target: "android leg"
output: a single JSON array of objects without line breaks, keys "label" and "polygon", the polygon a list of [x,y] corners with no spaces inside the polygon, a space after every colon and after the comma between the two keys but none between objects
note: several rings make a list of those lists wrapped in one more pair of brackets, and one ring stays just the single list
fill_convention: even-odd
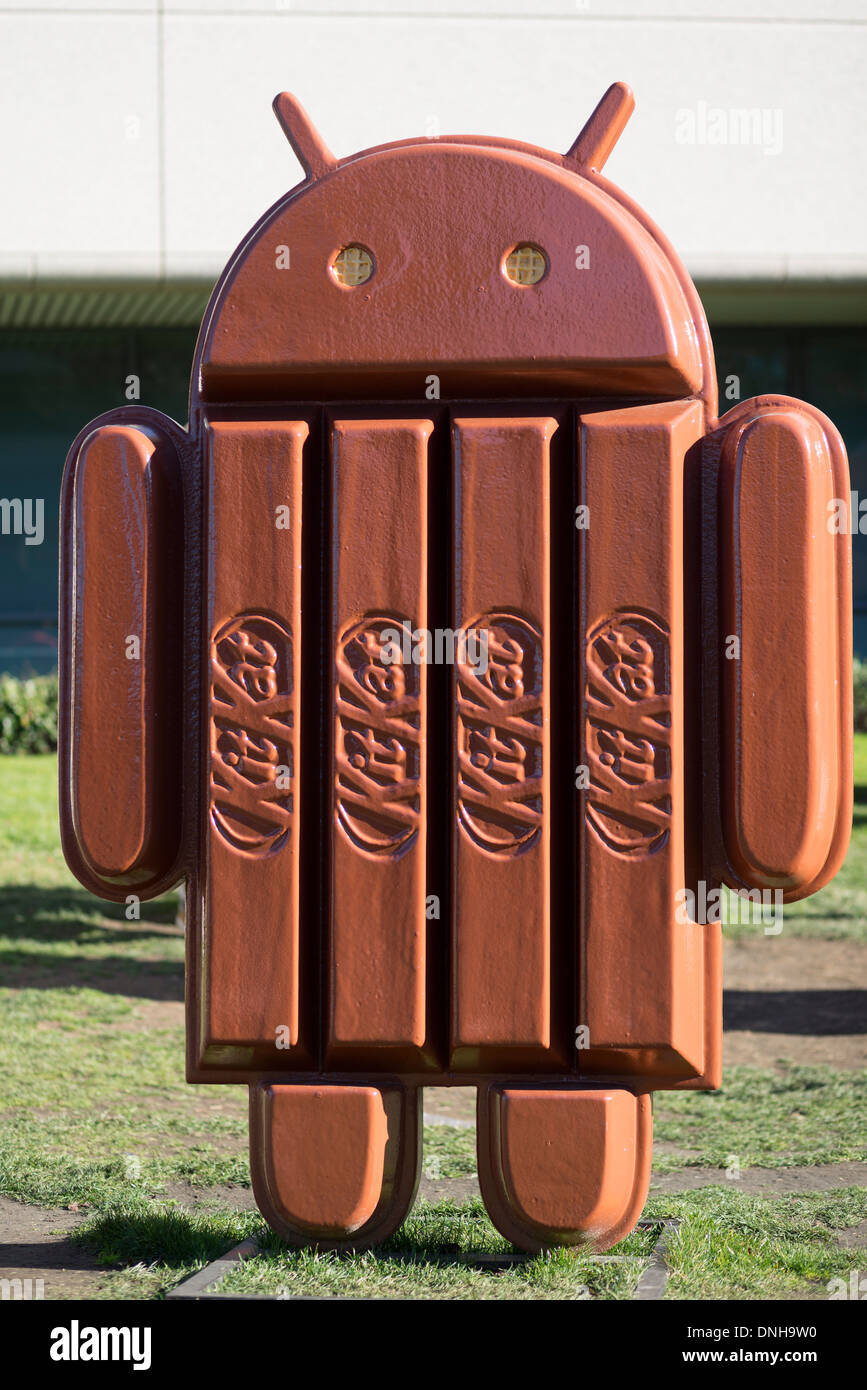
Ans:
[{"label": "android leg", "polygon": [[652,1142],[651,1099],[619,1088],[514,1088],[492,1085],[480,1089],[478,1101],[478,1162],[480,1189],[491,1219],[507,1240],[534,1253],[550,1247],[586,1243],[598,1250],[607,1249],[625,1236],[633,1227],[643,1207],[649,1185]]},{"label": "android leg", "polygon": [[259,1083],[250,1087],[250,1150],[253,1187],[259,1209],[273,1229],[292,1245],[315,1245],[323,1249],[358,1249],[386,1239],[403,1221],[416,1195],[421,1157],[421,1091],[399,1085],[317,1084],[284,1085]]}]

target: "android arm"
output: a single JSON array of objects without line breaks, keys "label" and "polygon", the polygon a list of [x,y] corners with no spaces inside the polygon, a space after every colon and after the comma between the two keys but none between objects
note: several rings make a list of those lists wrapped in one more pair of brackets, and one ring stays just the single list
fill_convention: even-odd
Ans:
[{"label": "android arm", "polygon": [[719,785],[725,858],[718,876],[732,887],[780,891],[787,902],[813,894],[836,873],[847,851],[852,810],[851,544],[847,529],[834,526],[839,505],[848,509],[848,471],[842,439],[830,421],[814,408],[789,398],[765,397],[744,403],[721,421],[718,483],[719,568],[720,758]]},{"label": "android arm", "polygon": [[181,836],[181,580],[182,508],[179,458],[171,435],[152,411],[137,424],[123,411],[116,419],[85,430],[73,446],[67,467],[62,502],[62,566],[65,601],[61,603],[60,678],[61,682],[60,785],[62,840],[67,861],[85,887],[102,897],[121,901],[133,891],[140,898],[153,897],[174,882]]}]

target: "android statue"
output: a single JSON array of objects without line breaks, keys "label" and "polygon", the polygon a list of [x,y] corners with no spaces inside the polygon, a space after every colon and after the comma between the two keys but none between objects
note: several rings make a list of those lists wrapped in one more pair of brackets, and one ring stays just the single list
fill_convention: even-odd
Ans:
[{"label": "android statue", "polygon": [[775,905],[816,892],[839,868],[852,820],[850,541],[828,518],[849,494],[846,456],[834,425],[809,405],[774,395],[739,403],[719,420],[712,348],[701,303],[679,259],[647,217],[600,173],[633,108],[629,88],[614,84],[565,156],[502,138],[409,139],[336,160],[290,95],[274,104],[307,177],[263,216],[233,255],[212,296],[197,343],[186,429],[146,406],[112,410],[84,428],[69,452],[62,497],[61,820],[66,860],[88,890],[119,903],[187,883],[187,1074],[190,1081],[249,1085],[252,1182],[262,1214],[288,1242],[340,1249],[382,1242],[408,1214],[419,1181],[423,1087],[476,1087],[479,1185],[491,1218],[506,1238],[529,1251],[583,1242],[604,1250],[633,1228],[648,1193],[652,1091],[719,1085],[721,1054],[721,883]]}]

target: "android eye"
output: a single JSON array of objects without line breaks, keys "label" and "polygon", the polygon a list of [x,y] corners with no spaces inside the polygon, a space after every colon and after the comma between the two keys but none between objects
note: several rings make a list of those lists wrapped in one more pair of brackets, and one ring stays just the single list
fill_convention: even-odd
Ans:
[{"label": "android eye", "polygon": [[367,282],[372,276],[374,269],[374,261],[371,252],[362,245],[353,243],[342,248],[331,262],[330,269],[332,276],[338,284],[347,288],[354,288]]},{"label": "android eye", "polygon": [[544,251],[538,246],[528,243],[519,243],[507,254],[502,264],[502,269],[505,276],[512,284],[519,286],[529,286],[539,283],[547,273],[549,266],[548,259]]}]

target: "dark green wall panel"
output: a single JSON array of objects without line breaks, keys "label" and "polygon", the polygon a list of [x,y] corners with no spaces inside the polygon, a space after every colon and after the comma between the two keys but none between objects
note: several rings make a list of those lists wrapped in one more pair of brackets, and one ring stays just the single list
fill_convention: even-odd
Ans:
[{"label": "dark green wall panel", "polygon": [[127,376],[138,375],[142,401],[186,422],[188,382],[196,335],[196,329],[140,330],[81,329],[29,330],[0,332],[0,498],[44,499],[44,539],[41,545],[26,545],[23,536],[0,534],[0,672],[50,671],[56,664],[56,633],[59,488],[64,459],[71,441],[88,420],[109,409],[129,403],[125,395]]}]

